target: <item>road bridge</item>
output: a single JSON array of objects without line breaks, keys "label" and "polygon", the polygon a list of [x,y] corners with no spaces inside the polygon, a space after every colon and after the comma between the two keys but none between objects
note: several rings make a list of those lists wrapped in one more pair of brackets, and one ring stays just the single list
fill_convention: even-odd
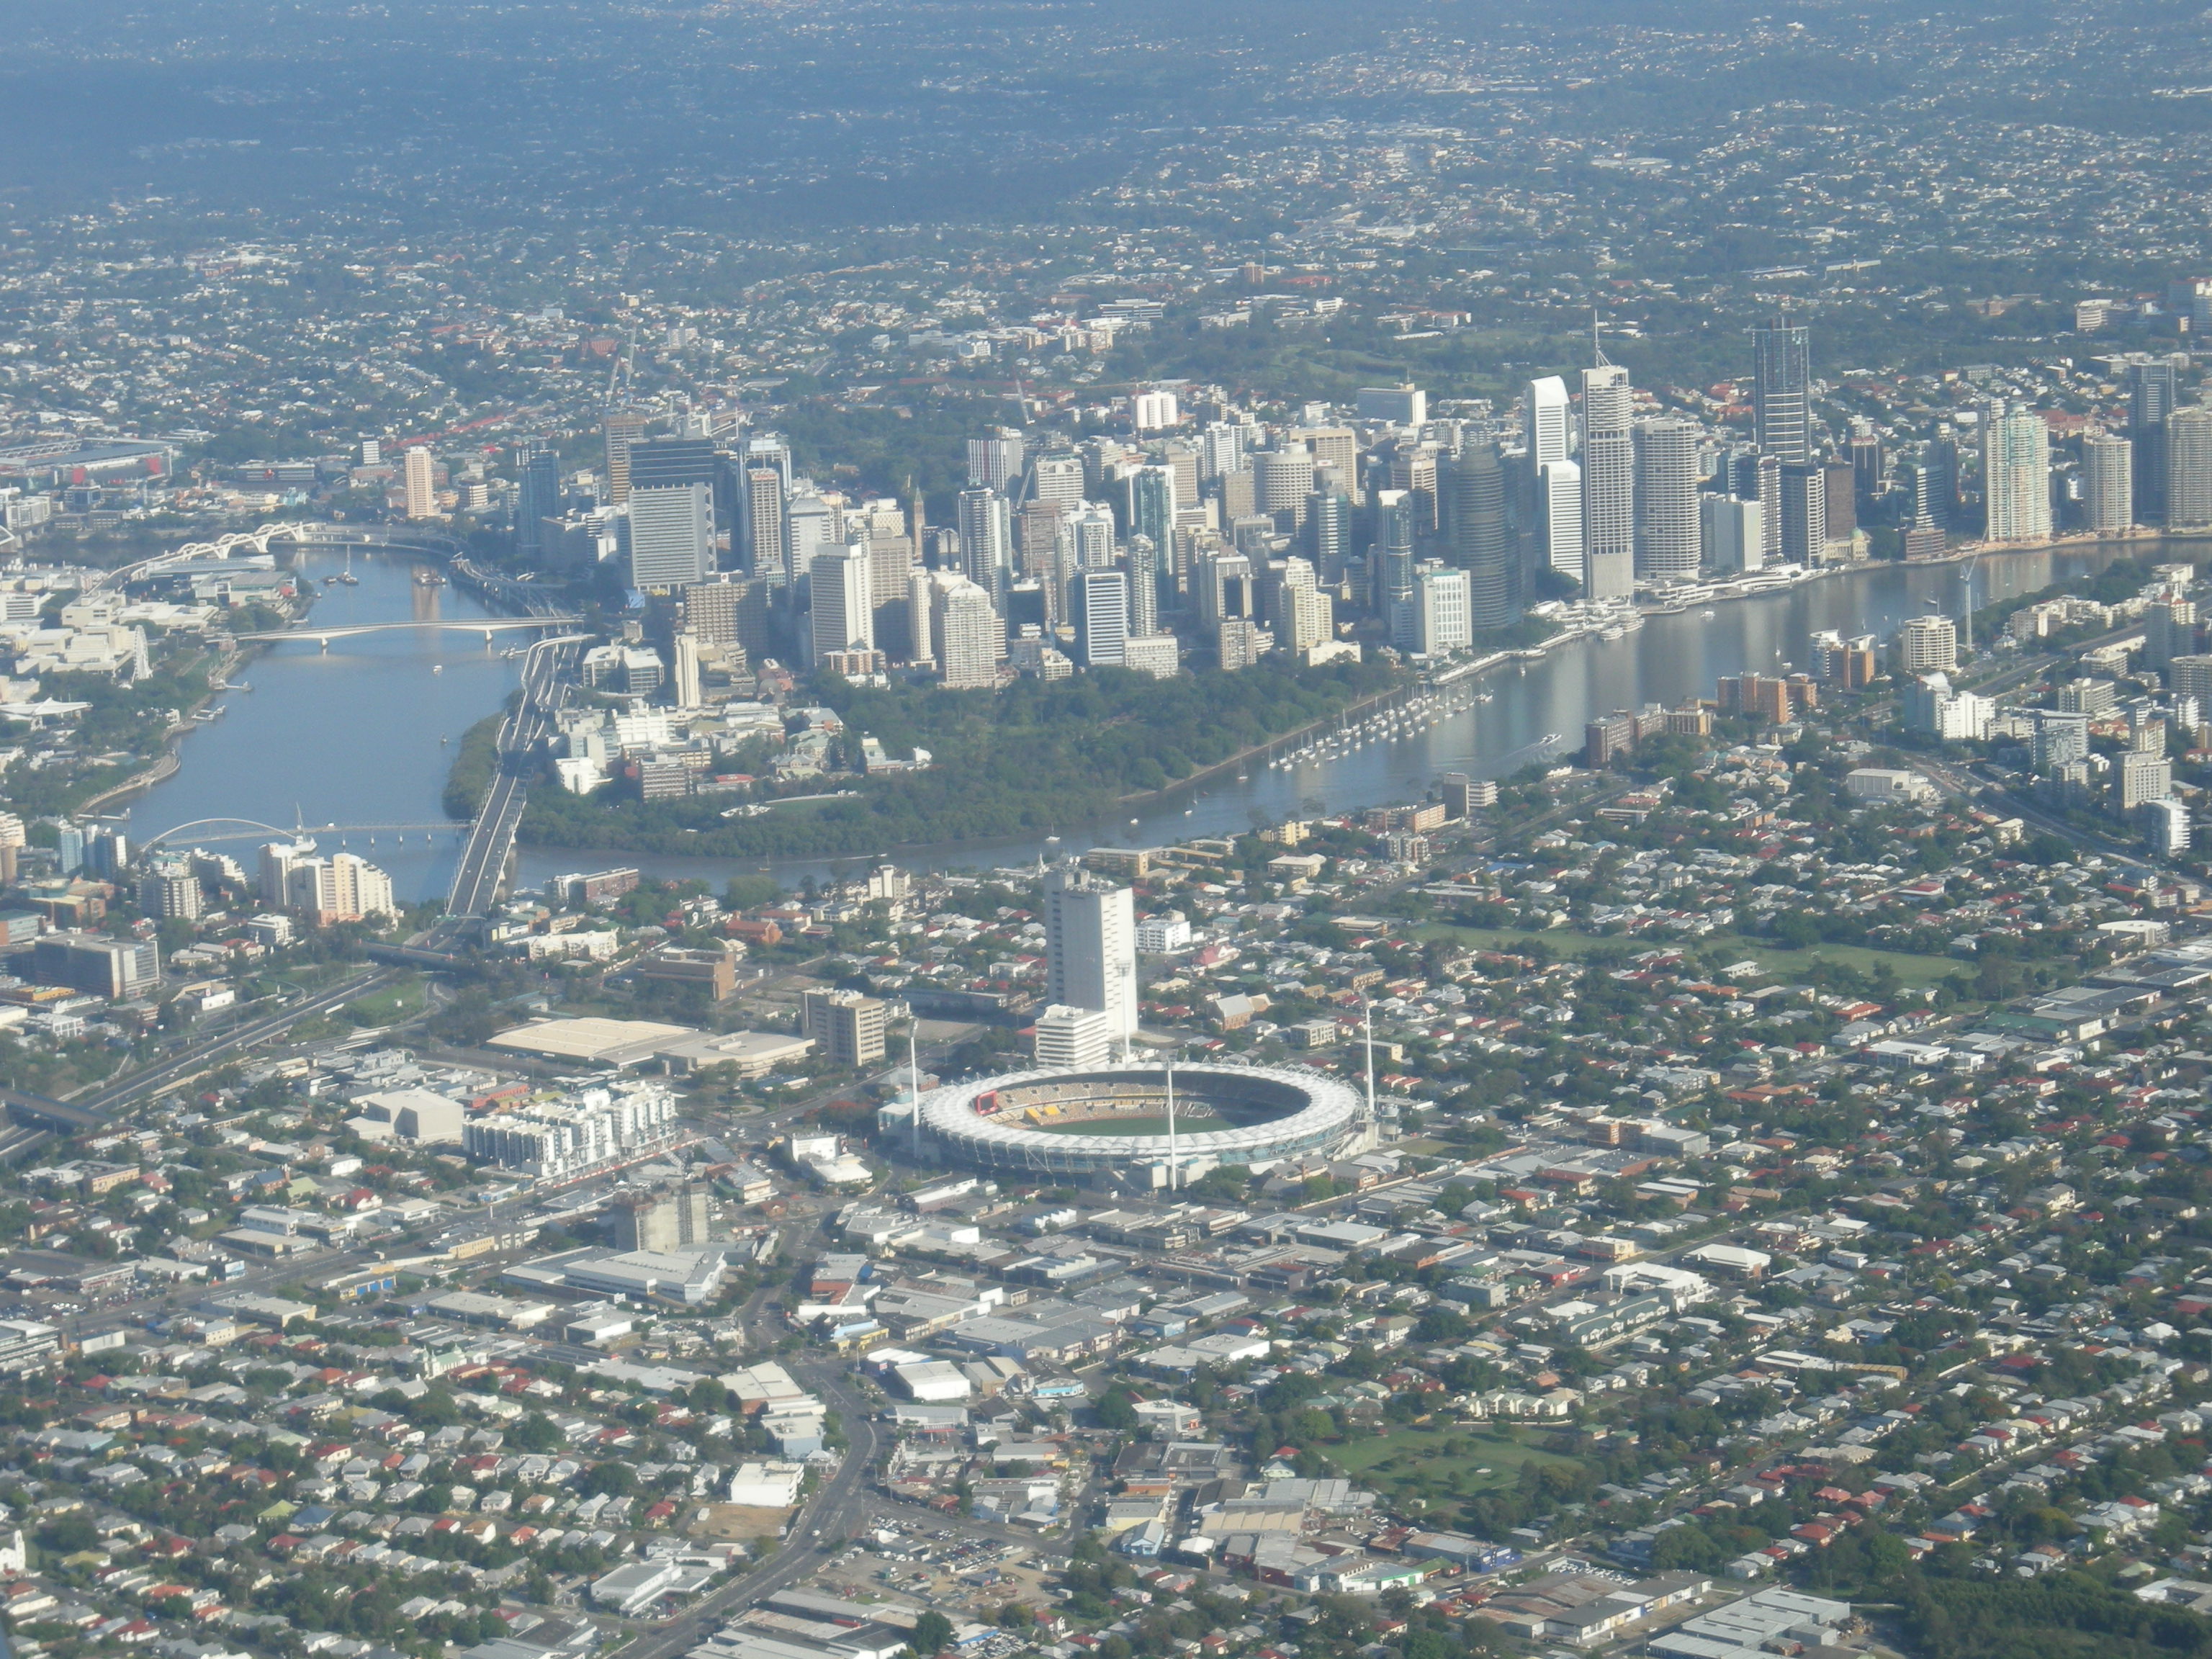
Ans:
[{"label": "road bridge", "polygon": [[574,684],[580,641],[574,636],[562,636],[534,643],[524,659],[521,701],[502,724],[498,736],[499,763],[455,872],[445,915],[423,942],[434,948],[452,945],[465,928],[487,915],[496,899],[523,814],[531,776],[538,764],[538,751],[553,732],[553,717]]},{"label": "road bridge", "polygon": [[234,636],[240,642],[273,642],[314,639],[326,650],[331,641],[388,632],[428,629],[434,631],[480,634],[488,645],[496,633],[572,625],[580,619],[572,615],[556,613],[519,617],[490,617],[470,619],[423,619],[320,627],[310,622],[286,629],[241,633]]},{"label": "road bridge", "polygon": [[301,822],[287,826],[227,817],[193,820],[148,836],[140,844],[143,850],[188,839],[194,845],[237,841],[294,840],[313,836],[392,834],[401,836],[413,833],[462,835],[469,826],[449,820],[423,823],[313,823]]},{"label": "road bridge", "polygon": [[15,1121],[63,1129],[74,1135],[106,1127],[110,1121],[105,1114],[26,1091],[0,1087],[0,1107]]}]

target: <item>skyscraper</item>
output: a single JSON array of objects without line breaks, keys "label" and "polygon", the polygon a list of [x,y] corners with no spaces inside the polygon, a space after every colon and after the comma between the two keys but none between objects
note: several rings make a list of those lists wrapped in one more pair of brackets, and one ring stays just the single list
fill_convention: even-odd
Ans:
[{"label": "skyscraper", "polygon": [[1471,611],[1469,571],[1437,565],[1425,565],[1417,572],[1414,602],[1413,650],[1433,659],[1470,646],[1474,625]]},{"label": "skyscraper", "polygon": [[917,570],[911,578],[910,624],[915,635],[914,653],[916,659],[933,659],[939,669],[941,685],[946,690],[988,689],[996,684],[998,665],[1004,654],[1004,626],[983,590],[956,572]]},{"label": "skyscraper", "polygon": [[1175,470],[1166,465],[1149,465],[1139,468],[1127,477],[1128,501],[1127,521],[1130,533],[1147,536],[1158,546],[1171,546],[1178,501]]},{"label": "skyscraper", "polygon": [[801,491],[791,496],[783,512],[784,562],[793,585],[810,572],[814,555],[837,544],[836,517],[829,503],[803,480]]},{"label": "skyscraper", "polygon": [[1295,533],[1307,496],[1315,486],[1315,459],[1311,451],[1298,444],[1261,453],[1255,457],[1256,511],[1273,516],[1282,533]]},{"label": "skyscraper", "polygon": [[874,650],[872,566],[868,544],[855,542],[840,549],[816,553],[810,564],[811,659],[817,664],[832,653]]},{"label": "skyscraper", "polygon": [[2110,533],[2125,531],[2134,523],[2134,477],[2133,446],[2128,438],[2092,431],[2082,439],[2083,505],[2087,527],[2094,532]]},{"label": "skyscraper", "polygon": [[1122,563],[1127,580],[1127,633],[1132,635],[1149,635],[1158,632],[1163,579],[1161,550],[1146,537],[1132,536]]},{"label": "skyscraper", "polygon": [[665,591],[702,581],[713,570],[715,533],[714,486],[721,462],[711,441],[690,439],[636,444],[629,451],[631,584],[643,591]]},{"label": "skyscraper", "polygon": [[404,451],[403,479],[405,516],[410,520],[433,519],[439,516],[434,479],[434,459],[428,447],[416,445]]},{"label": "skyscraper", "polygon": [[2173,361],[2166,360],[2131,363],[2128,369],[2130,413],[2129,435],[2134,445],[2136,510],[2141,522],[2154,524],[2171,522],[2166,511],[2167,436],[2166,423],[2179,400],[2178,369]]},{"label": "skyscraper", "polygon": [[558,457],[550,445],[526,439],[517,446],[515,455],[516,477],[514,513],[514,545],[519,556],[534,565],[544,556],[544,521],[558,516],[562,507]]},{"label": "skyscraper", "polygon": [[1079,573],[1070,585],[1079,655],[1085,667],[1123,666],[1129,629],[1128,582],[1121,570],[1108,569]]},{"label": "skyscraper", "polygon": [[1754,360],[1753,412],[1755,441],[1760,450],[1788,463],[1805,463],[1812,459],[1809,392],[1809,331],[1784,315],[1753,331]]},{"label": "skyscraper", "polygon": [[2048,428],[2040,416],[2027,408],[2016,407],[1984,421],[1982,454],[1984,494],[1987,512],[1986,540],[2000,542],[2048,538],[2051,529]]},{"label": "skyscraper", "polygon": [[1570,460],[1572,453],[1572,422],[1571,398],[1565,381],[1559,376],[1547,376],[1528,382],[1524,395],[1523,419],[1524,447],[1530,467],[1539,472],[1548,463]]},{"label": "skyscraper", "polygon": [[1104,1012],[1115,1041],[1125,1042],[1137,1028],[1137,989],[1133,894],[1129,889],[1115,885],[1079,869],[1060,864],[1047,872],[1042,886],[1048,954],[1048,1002]]},{"label": "skyscraper", "polygon": [[1307,513],[1306,535],[1309,554],[1316,569],[1332,578],[1340,574],[1352,552],[1352,507],[1349,497],[1341,492],[1316,490],[1310,495]]},{"label": "skyscraper", "polygon": [[756,465],[748,466],[743,473],[738,531],[743,541],[738,562],[746,572],[766,578],[774,587],[788,586],[792,574],[786,561],[784,476],[775,467]]},{"label": "skyscraper", "polygon": [[964,574],[990,597],[994,609],[1004,614],[1006,593],[1012,584],[1012,523],[1006,498],[990,487],[977,487],[961,491],[957,501],[957,523]]},{"label": "skyscraper", "polygon": [[1582,372],[1583,430],[1582,469],[1583,545],[1585,550],[1584,589],[1588,597],[1601,599],[1632,597],[1634,580],[1635,509],[1635,459],[1632,420],[1632,395],[1626,368],[1602,363]]},{"label": "skyscraper", "polygon": [[1522,603],[1518,550],[1508,520],[1505,474],[1494,445],[1480,444],[1468,447],[1452,462],[1449,475],[1451,539],[1455,562],[1467,573],[1469,626],[1475,632],[1506,628],[1520,620]]},{"label": "skyscraper", "polygon": [[2197,404],[2173,410],[2166,422],[2166,524],[2172,528],[2212,526],[2212,407]]},{"label": "skyscraper", "polygon": [[1071,453],[1039,455],[1033,463],[1030,495],[1033,501],[1055,503],[1072,507],[1084,500],[1084,470],[1080,457]]},{"label": "skyscraper", "polygon": [[1826,469],[1818,463],[1788,463],[1781,465],[1778,482],[1780,513],[1779,556],[1783,562],[1814,568],[1820,563],[1826,541]]},{"label": "skyscraper", "polygon": [[1765,541],[1761,503],[1729,495],[1705,495],[1700,499],[1700,547],[1703,567],[1717,576],[1754,572],[1764,567]]},{"label": "skyscraper", "polygon": [[1656,580],[1695,581],[1701,557],[1698,492],[1698,427],[1693,421],[1670,417],[1642,422],[1635,430],[1638,469],[1636,486],[1637,538],[1636,559],[1638,574]]},{"label": "skyscraper", "polygon": [[1412,606],[1414,595],[1414,540],[1413,502],[1407,491],[1387,490],[1376,492],[1376,565],[1380,585],[1375,603],[1390,629],[1393,643],[1402,649],[1413,649],[1415,625]]},{"label": "skyscraper", "polygon": [[1544,462],[1536,476],[1537,555],[1540,563],[1581,584],[1586,573],[1582,514],[1582,477],[1580,466],[1571,459]]},{"label": "skyscraper", "polygon": [[602,424],[607,475],[606,501],[618,505],[627,501],[631,486],[630,453],[632,447],[641,439],[648,423],[646,416],[631,410],[611,410],[605,412]]},{"label": "skyscraper", "polygon": [[991,436],[967,441],[969,480],[970,487],[1006,493],[1023,472],[1025,447],[1022,434],[1012,428],[1000,428]]}]

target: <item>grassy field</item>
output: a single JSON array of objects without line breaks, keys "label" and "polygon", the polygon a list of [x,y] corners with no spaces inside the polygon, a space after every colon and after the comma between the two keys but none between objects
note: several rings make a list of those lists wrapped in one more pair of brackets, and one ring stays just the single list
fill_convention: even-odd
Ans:
[{"label": "grassy field", "polygon": [[[1036,1127],[1046,1133],[1098,1135],[1117,1134],[1166,1136],[1169,1124],[1164,1113],[1158,1115],[1117,1115],[1074,1122],[1050,1122]],[[1231,1127],[1228,1121],[1210,1110],[1178,1111],[1176,1122],[1178,1134],[1210,1132]]]},{"label": "grassy field", "polygon": [[401,981],[372,995],[344,1005],[341,1012],[357,1025],[372,1026],[388,1025],[421,1012],[426,1006],[425,983],[420,975],[410,975]]},{"label": "grassy field", "polygon": [[1447,939],[1486,949],[1513,952],[1540,939],[1555,955],[1578,957],[1595,948],[1643,950],[1677,948],[1724,951],[1730,961],[1754,960],[1771,974],[1785,978],[1818,961],[1843,964],[1869,974],[1883,963],[1905,985],[1926,985],[1947,976],[1970,971],[1966,965],[1954,959],[1856,946],[1822,945],[1796,951],[1736,936],[1716,935],[1685,942],[1656,938],[1599,937],[1559,928],[1535,933],[1433,922],[1414,929],[1415,939]]},{"label": "grassy field", "polygon": [[1411,1427],[1322,1449],[1351,1478],[1384,1491],[1397,1500],[1424,1496],[1432,1502],[1466,1498],[1489,1488],[1514,1485],[1524,1463],[1572,1464],[1575,1460],[1540,1449],[1536,1443],[1544,1431],[1498,1425],[1474,1427]]}]

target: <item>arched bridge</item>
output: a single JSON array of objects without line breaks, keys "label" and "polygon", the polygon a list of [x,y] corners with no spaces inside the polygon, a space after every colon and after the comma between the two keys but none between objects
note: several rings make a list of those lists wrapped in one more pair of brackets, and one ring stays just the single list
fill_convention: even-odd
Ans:
[{"label": "arched bridge", "polygon": [[438,835],[464,836],[470,828],[469,823],[447,820],[433,823],[314,823],[299,822],[287,827],[231,816],[189,821],[147,837],[141,843],[142,851],[179,841],[198,844],[240,841],[291,840],[319,836],[392,834],[400,836],[421,832],[427,839]]}]

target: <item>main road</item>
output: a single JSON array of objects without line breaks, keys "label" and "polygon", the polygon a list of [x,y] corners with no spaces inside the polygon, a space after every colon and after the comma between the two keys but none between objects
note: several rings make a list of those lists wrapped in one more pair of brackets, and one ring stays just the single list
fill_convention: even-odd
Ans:
[{"label": "main road", "polygon": [[730,1582],[666,1624],[644,1632],[619,1651],[618,1659],[666,1659],[697,1645],[735,1609],[785,1588],[823,1566],[842,1549],[866,1513],[869,1504],[868,1481],[880,1448],[878,1427],[866,1404],[847,1389],[841,1372],[833,1367],[793,1362],[790,1367],[798,1381],[821,1395],[836,1409],[849,1437],[848,1449],[836,1468],[800,1508],[788,1525],[784,1547],[763,1565]]}]

